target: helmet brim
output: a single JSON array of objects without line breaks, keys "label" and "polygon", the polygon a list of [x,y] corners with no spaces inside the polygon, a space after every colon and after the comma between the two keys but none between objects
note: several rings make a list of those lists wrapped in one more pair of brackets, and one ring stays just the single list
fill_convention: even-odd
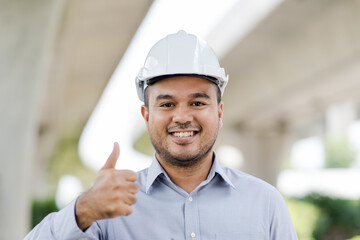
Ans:
[{"label": "helmet brim", "polygon": [[171,74],[167,75],[163,75],[152,78],[146,81],[147,86],[148,85],[151,85],[161,80],[173,77],[182,76],[198,77],[199,78],[205,79],[219,86],[219,80],[214,77],[205,75],[193,74]]}]

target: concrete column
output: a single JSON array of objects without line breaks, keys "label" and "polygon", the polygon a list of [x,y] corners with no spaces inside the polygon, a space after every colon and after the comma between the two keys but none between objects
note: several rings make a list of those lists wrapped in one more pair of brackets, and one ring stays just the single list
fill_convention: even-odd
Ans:
[{"label": "concrete column", "polygon": [[276,186],[278,174],[280,173],[285,154],[288,150],[290,145],[289,142],[289,136],[286,130],[282,126],[264,129],[258,128],[242,128],[237,131],[238,135],[238,145],[244,157],[244,162],[243,171],[258,177],[275,186]]},{"label": "concrete column", "polygon": [[33,163],[36,156],[34,156],[37,143],[39,108],[46,75],[48,60],[51,55],[51,44],[55,31],[54,19],[57,5],[61,0],[29,0],[25,1],[17,0],[10,1],[2,0],[0,4],[0,104],[0,211],[0,227],[1,239],[23,239],[30,227],[30,210],[31,198],[30,193]]},{"label": "concrete column", "polygon": [[339,136],[343,136],[347,134],[348,126],[349,128],[350,124],[356,121],[357,116],[356,115],[356,111],[355,104],[352,102],[343,102],[345,103],[341,103],[333,105],[327,110],[326,115],[326,126],[327,134],[334,137]]}]

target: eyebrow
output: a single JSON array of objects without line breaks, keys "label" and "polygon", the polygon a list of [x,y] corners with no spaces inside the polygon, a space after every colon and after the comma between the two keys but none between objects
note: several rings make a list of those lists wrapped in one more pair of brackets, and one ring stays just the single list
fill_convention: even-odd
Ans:
[{"label": "eyebrow", "polygon": [[189,97],[192,98],[203,98],[210,99],[210,96],[208,94],[204,93],[192,93],[194,94],[190,94]]},{"label": "eyebrow", "polygon": [[170,95],[166,94],[160,94],[162,95],[158,95],[156,98],[156,101],[169,99],[173,99],[174,97]]}]

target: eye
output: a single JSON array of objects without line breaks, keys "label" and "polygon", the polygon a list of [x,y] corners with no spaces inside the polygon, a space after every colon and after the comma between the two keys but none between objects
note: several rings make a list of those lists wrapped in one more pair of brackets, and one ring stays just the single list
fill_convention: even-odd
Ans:
[{"label": "eye", "polygon": [[169,102],[170,103],[164,103],[159,106],[165,108],[170,108],[176,106],[174,104]]},{"label": "eye", "polygon": [[198,102],[194,102],[190,105],[194,106],[198,106],[196,107],[200,106],[204,106],[205,104],[205,103],[197,101]]}]

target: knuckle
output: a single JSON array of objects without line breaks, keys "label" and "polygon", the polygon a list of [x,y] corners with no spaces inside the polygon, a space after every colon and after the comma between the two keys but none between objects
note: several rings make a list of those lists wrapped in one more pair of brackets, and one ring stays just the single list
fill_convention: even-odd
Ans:
[{"label": "knuckle", "polygon": [[113,199],[114,198],[113,200],[119,202],[123,202],[125,196],[123,191],[114,191],[114,195]]},{"label": "knuckle", "polygon": [[121,181],[119,181],[114,185],[114,189],[119,190],[121,190],[126,189],[126,185],[125,182]]},{"label": "knuckle", "polygon": [[135,172],[130,172],[130,176],[132,179],[137,180],[138,176]]},{"label": "knuckle", "polygon": [[111,202],[117,202],[121,200],[121,195],[120,194],[115,192],[112,197],[111,200]]},{"label": "knuckle", "polygon": [[131,205],[135,203],[136,201],[136,197],[132,194],[129,193],[129,194],[124,195],[122,200],[122,204],[123,203],[130,206]]},{"label": "knuckle", "polygon": [[102,216],[105,218],[110,218],[114,216],[114,214],[116,211],[114,207],[108,207],[107,209],[102,212]]},{"label": "knuckle", "polygon": [[131,205],[132,204],[133,204],[137,202],[137,198],[136,197],[132,195],[130,198]]},{"label": "knuckle", "polygon": [[124,215],[126,216],[130,215],[133,211],[133,208],[131,207],[126,207],[128,208],[124,209]]},{"label": "knuckle", "polygon": [[137,180],[138,176],[137,175],[134,171],[128,170],[123,170],[122,172],[124,177],[129,180],[133,181]]},{"label": "knuckle", "polygon": [[134,183],[132,184],[132,188],[135,193],[139,191],[140,189],[138,185]]}]

